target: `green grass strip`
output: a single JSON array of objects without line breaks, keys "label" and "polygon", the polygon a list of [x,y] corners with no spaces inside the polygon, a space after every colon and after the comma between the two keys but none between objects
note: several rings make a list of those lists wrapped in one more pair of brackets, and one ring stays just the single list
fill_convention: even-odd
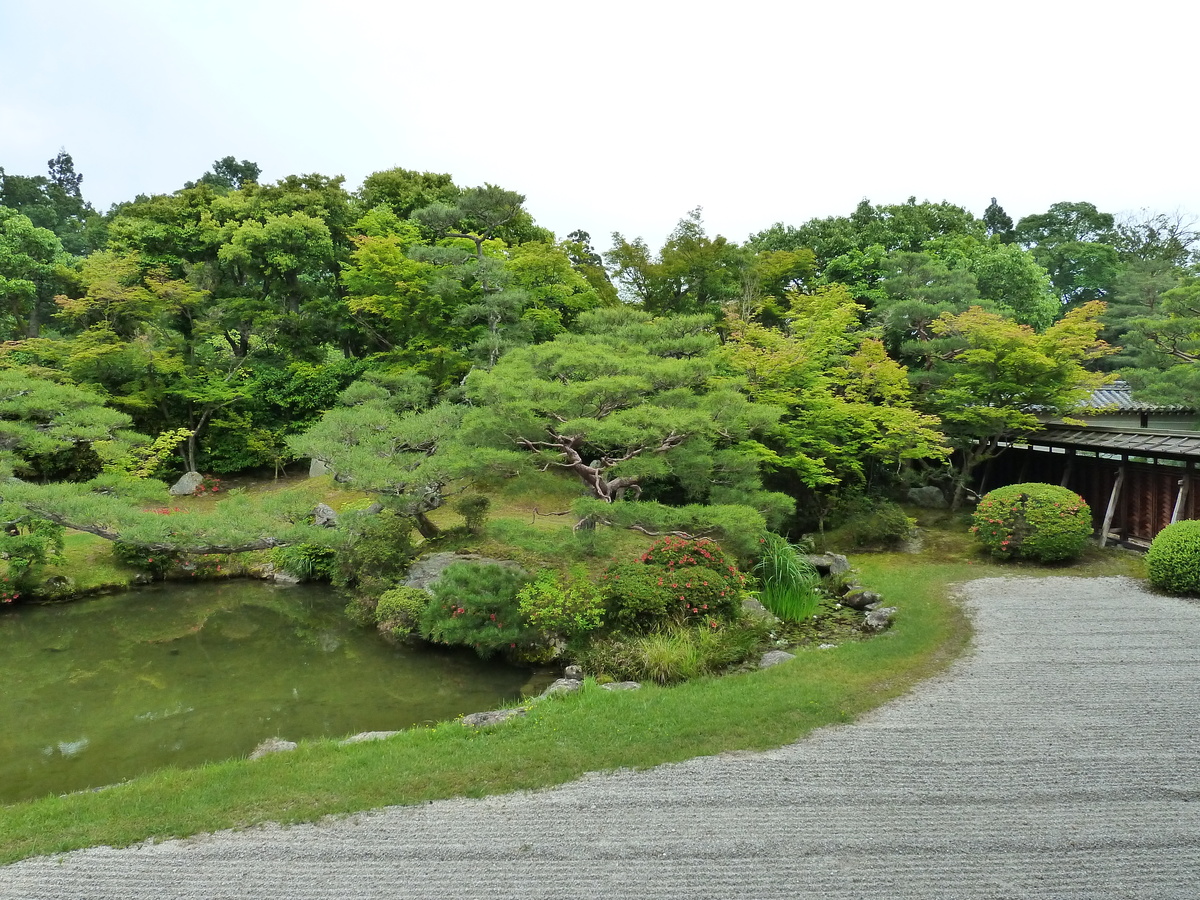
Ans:
[{"label": "green grass strip", "polygon": [[607,692],[591,685],[578,694],[541,701],[525,717],[486,731],[471,731],[455,722],[409,731],[387,741],[338,747],[333,740],[306,742],[296,751],[254,761],[234,760],[187,770],[163,770],[104,791],[55,797],[0,807],[0,863],[96,845],[124,846],[149,838],[161,839],[270,821],[294,823],[385,806],[460,796],[474,797],[561,784],[592,771],[647,767],[725,751],[775,748],[823,726],[850,721],[943,669],[968,644],[970,625],[950,596],[950,584],[990,574],[1089,574],[1076,570],[1024,568],[1019,573],[968,560],[936,564],[911,556],[882,554],[856,558],[863,580],[901,610],[893,628],[877,638],[824,651],[807,651],[785,665],[749,674],[702,679],[671,688],[647,686],[636,692]]}]

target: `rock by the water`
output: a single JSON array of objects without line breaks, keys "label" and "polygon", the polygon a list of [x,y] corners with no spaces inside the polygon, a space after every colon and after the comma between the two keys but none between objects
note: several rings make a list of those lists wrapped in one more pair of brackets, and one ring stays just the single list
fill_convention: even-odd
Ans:
[{"label": "rock by the water", "polygon": [[364,742],[380,740],[389,738],[400,733],[399,731],[371,731],[359,733],[338,742],[341,746]]},{"label": "rock by the water", "polygon": [[889,627],[895,615],[898,611],[896,607],[884,607],[872,610],[867,614],[865,624],[866,628],[873,631],[882,631]]},{"label": "rock by the water", "polygon": [[850,570],[850,565],[846,556],[832,553],[806,555],[806,559],[816,568],[821,576],[840,575]]},{"label": "rock by the water", "polygon": [[764,654],[759,663],[759,668],[769,668],[795,658],[794,654],[781,650],[773,650]]},{"label": "rock by the water", "polygon": [[881,599],[879,594],[871,591],[860,589],[855,589],[847,592],[842,598],[840,602],[847,607],[858,610],[865,610],[873,604],[877,604]]},{"label": "rock by the water", "polygon": [[473,727],[483,727],[498,724],[514,717],[524,717],[528,713],[525,708],[497,710],[475,713],[463,717],[461,721],[464,726]]},{"label": "rock by the water", "polygon": [[476,554],[469,553],[441,552],[422,557],[411,566],[401,584],[405,586],[429,590],[431,586],[448,566],[457,562],[472,562],[484,564],[494,564],[523,571],[520,565],[510,560],[502,560],[489,558]]},{"label": "rock by the water", "polygon": [[624,691],[641,689],[642,684],[635,681],[625,681],[623,682],[612,682],[601,685],[601,689],[609,691]]},{"label": "rock by the water", "polygon": [[150,573],[138,571],[134,574],[132,580],[135,585],[146,585],[151,584],[155,581],[153,577]]},{"label": "rock by the water", "polygon": [[314,524],[319,527],[335,527],[338,522],[338,514],[333,508],[324,503],[318,503],[314,510]]},{"label": "rock by the water", "polygon": [[541,698],[563,693],[571,693],[579,691],[582,685],[582,681],[570,678],[559,678],[550,684],[538,697]]},{"label": "rock by the water", "polygon": [[758,600],[753,598],[747,598],[742,601],[742,608],[745,613],[755,618],[771,621],[777,620],[777,617]]},{"label": "rock by the water", "polygon": [[583,671],[581,667],[577,665],[573,665],[565,667],[563,678],[578,681],[582,681],[584,677]]},{"label": "rock by the water", "polygon": [[189,496],[194,495],[196,491],[203,483],[204,477],[200,472],[191,471],[184,474],[169,490],[170,495],[175,496]]},{"label": "rock by the water", "polygon": [[936,509],[944,509],[949,508],[949,504],[940,488],[930,485],[920,487],[915,487],[908,490],[907,498],[910,503],[923,508]]},{"label": "rock by the water", "polygon": [[276,571],[271,575],[272,579],[276,584],[289,585],[296,585],[301,583],[301,579],[297,577],[281,571]]},{"label": "rock by the water", "polygon": [[308,477],[320,477],[328,474],[332,471],[328,465],[324,460],[316,458],[311,458],[310,467]]},{"label": "rock by the water", "polygon": [[258,759],[270,754],[292,751],[298,748],[298,744],[296,742],[284,740],[275,736],[262,741],[252,752],[249,757],[250,760]]}]

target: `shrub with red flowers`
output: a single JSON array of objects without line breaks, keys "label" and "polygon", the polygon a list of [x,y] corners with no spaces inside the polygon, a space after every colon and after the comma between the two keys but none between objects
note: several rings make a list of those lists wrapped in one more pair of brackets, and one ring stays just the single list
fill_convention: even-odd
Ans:
[{"label": "shrub with red flowers", "polygon": [[221,485],[221,479],[214,475],[203,475],[201,483],[194,489],[193,494],[196,496],[202,496],[206,494],[219,492]]},{"label": "shrub with red flowers", "polygon": [[518,592],[528,579],[523,574],[509,567],[492,564],[459,562],[448,566],[432,587],[433,597],[420,616],[420,631],[425,638],[436,643],[470,646],[483,658],[499,652],[515,656],[537,643],[538,635],[522,619],[517,598]]},{"label": "shrub with red flowers", "polygon": [[1003,559],[1014,557],[1050,562],[1075,558],[1081,553],[1092,533],[1093,527],[1090,507],[1080,496],[1065,488],[1044,483],[1026,483],[999,488],[988,493],[980,500],[973,518],[972,534],[996,557]]},{"label": "shrub with red flowers", "polygon": [[669,537],[657,541],[633,562],[614,561],[602,575],[600,583],[608,613],[607,619],[617,630],[635,631],[650,630],[670,624],[721,622],[735,619],[740,608],[745,577],[713,541]]}]

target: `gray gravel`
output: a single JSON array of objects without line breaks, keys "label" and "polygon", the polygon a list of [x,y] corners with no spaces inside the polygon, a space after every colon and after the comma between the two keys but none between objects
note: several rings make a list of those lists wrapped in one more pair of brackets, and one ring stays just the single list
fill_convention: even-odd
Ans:
[{"label": "gray gravel", "polygon": [[776,751],[703,758],[642,772],[595,775],[554,790],[386,809],[317,825],[256,828],[118,850],[99,848],[0,868],[0,898],[133,898],[574,898],[597,897],[666,898],[1196,898],[1200,889],[1200,606],[1146,593],[1131,579],[981,579],[963,589],[978,630],[975,648],[947,674],[851,726],[831,728]]}]

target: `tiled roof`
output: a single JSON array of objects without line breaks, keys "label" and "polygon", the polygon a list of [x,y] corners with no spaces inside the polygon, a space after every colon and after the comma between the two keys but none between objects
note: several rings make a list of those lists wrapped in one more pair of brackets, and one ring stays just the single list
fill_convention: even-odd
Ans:
[{"label": "tiled roof", "polygon": [[1123,381],[1117,381],[1095,391],[1090,400],[1079,412],[1084,413],[1090,410],[1101,410],[1117,412],[1183,412],[1192,411],[1189,407],[1174,405],[1159,405],[1141,402],[1134,399],[1130,385]]},{"label": "tiled roof", "polygon": [[1176,433],[1133,431],[1094,427],[1054,426],[1013,443],[1069,447],[1092,451],[1125,454],[1136,456],[1200,460],[1200,432],[1190,433]]}]

